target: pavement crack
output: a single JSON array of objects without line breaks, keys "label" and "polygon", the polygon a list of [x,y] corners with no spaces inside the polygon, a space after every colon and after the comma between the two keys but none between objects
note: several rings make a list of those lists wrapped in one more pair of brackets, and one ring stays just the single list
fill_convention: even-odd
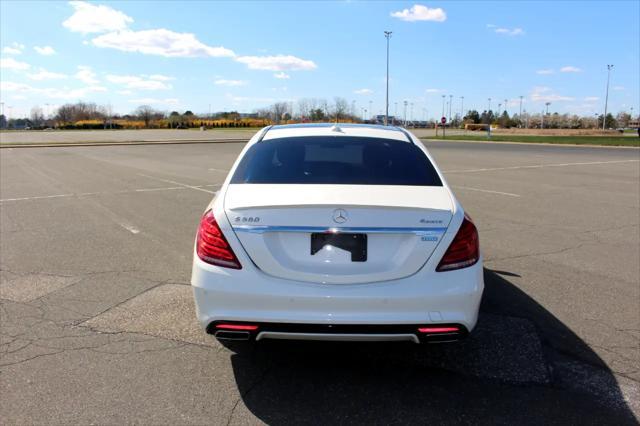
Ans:
[{"label": "pavement crack", "polygon": [[240,394],[240,395],[235,402],[228,416],[226,426],[229,426],[234,416],[236,409],[240,402],[248,396],[254,388],[255,388],[261,383],[262,383],[268,374],[272,369],[271,367],[267,367],[258,378],[254,382],[245,392]]}]

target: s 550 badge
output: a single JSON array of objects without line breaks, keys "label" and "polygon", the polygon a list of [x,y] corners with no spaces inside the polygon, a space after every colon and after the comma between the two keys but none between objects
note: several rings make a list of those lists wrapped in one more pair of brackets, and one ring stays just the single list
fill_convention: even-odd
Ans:
[{"label": "s 550 badge", "polygon": [[233,220],[237,223],[241,223],[239,222],[245,223],[249,222],[250,223],[256,223],[260,221],[260,217],[242,217],[238,216]]}]

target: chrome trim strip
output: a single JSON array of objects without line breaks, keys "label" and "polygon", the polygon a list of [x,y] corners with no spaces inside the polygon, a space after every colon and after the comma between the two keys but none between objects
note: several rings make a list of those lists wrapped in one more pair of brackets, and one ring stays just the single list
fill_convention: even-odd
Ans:
[{"label": "chrome trim strip", "polygon": [[379,234],[403,234],[412,233],[420,236],[427,235],[440,234],[446,232],[447,227],[431,227],[433,228],[419,227],[415,228],[409,227],[325,227],[303,226],[279,226],[257,225],[236,225],[231,227],[235,231],[262,234],[268,232],[287,232],[310,233],[356,233]]},{"label": "chrome trim strip", "polygon": [[327,333],[295,333],[279,332],[263,331],[257,335],[256,340],[271,339],[302,340],[340,341],[411,341],[415,343],[419,343],[418,337],[414,334],[349,334]]}]

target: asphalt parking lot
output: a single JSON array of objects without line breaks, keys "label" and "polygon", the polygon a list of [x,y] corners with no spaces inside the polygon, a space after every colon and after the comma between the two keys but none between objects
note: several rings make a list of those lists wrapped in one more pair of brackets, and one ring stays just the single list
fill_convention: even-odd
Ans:
[{"label": "asphalt parking lot", "polygon": [[275,342],[261,345],[250,355],[237,355],[206,336],[196,325],[189,284],[192,244],[198,219],[241,149],[242,143],[51,148],[7,148],[0,150],[0,415],[4,424],[58,423],[63,424],[156,424],[501,423],[636,424],[640,411],[640,150],[512,144],[431,142],[428,146],[458,196],[478,225],[485,262],[486,289],[478,327],[472,338],[455,345],[370,344]]}]

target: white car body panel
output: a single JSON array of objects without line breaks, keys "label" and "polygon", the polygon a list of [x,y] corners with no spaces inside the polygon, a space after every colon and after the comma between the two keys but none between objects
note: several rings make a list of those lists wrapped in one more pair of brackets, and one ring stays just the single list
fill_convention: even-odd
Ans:
[{"label": "white car body panel", "polygon": [[[208,206],[242,266],[239,271],[209,264],[194,255],[192,282],[198,319],[205,329],[214,321],[231,321],[298,324],[461,324],[470,332],[475,325],[484,284],[482,258],[473,266],[441,273],[434,270],[462,224],[464,213],[434,161],[419,140],[406,131],[378,126],[342,126],[338,132],[328,126],[292,127],[283,126],[258,132],[243,150],[217,195]],[[229,184],[242,157],[252,145],[283,137],[339,135],[386,138],[414,143],[424,152],[442,180],[443,186],[329,185],[291,184]],[[327,245],[313,256],[309,252],[311,233],[326,230],[368,234],[368,257],[366,262],[353,262],[348,251]],[[348,212],[348,221],[338,224],[333,219],[333,212],[339,208]],[[403,340],[397,335],[385,339],[380,333],[374,340]],[[266,338],[284,338],[280,333],[266,333]],[[367,337],[354,335],[350,339],[342,335],[339,339],[360,340]],[[313,338],[302,333],[296,336],[290,338]]]},{"label": "white car body panel", "polygon": [[[360,283],[394,280],[414,274],[425,263],[441,239],[451,219],[452,201],[444,187],[412,187],[372,186],[364,192],[361,185],[268,185],[233,184],[227,188],[224,201],[227,217],[243,247],[260,270],[270,275],[286,279],[333,284]],[[309,233],[326,230],[368,234],[368,258],[366,262],[352,262],[350,252],[327,245],[313,256],[309,255]],[[333,221],[332,215],[338,205],[348,214],[348,223],[338,224]],[[424,200],[428,200],[429,208],[425,208]],[[246,222],[254,219],[259,217],[259,222]]]}]

